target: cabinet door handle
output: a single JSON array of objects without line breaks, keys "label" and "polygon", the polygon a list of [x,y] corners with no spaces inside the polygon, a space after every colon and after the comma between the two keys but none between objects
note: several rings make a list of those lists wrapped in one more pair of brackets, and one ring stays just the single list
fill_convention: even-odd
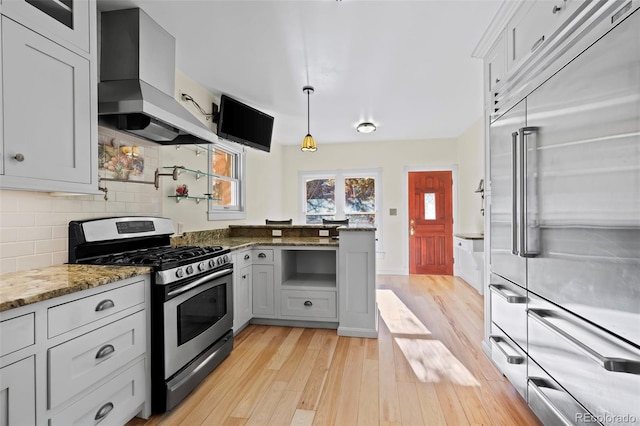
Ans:
[{"label": "cabinet door handle", "polygon": [[533,52],[544,42],[545,38],[545,37],[543,34],[540,39],[537,40],[534,44],[531,49],[531,52]]},{"label": "cabinet door handle", "polygon": [[258,256],[260,258],[265,258],[267,257],[265,253],[259,253]]},{"label": "cabinet door handle", "polygon": [[304,306],[311,306],[313,305],[312,302],[307,300],[307,301],[304,302]]},{"label": "cabinet door handle", "polygon": [[249,254],[245,254],[244,259],[244,260],[248,260],[250,259],[250,255]]},{"label": "cabinet door handle", "polygon": [[96,354],[95,358],[97,359],[101,359],[106,357],[114,353],[115,349],[113,345],[109,344],[105,345],[99,349],[99,350]]},{"label": "cabinet door handle", "polygon": [[19,153],[18,153],[12,158],[19,162],[23,162],[25,158],[23,154]]},{"label": "cabinet door handle", "polygon": [[105,299],[98,303],[95,309],[96,312],[98,312],[106,310],[115,307],[115,303],[110,299]]},{"label": "cabinet door handle", "polygon": [[247,275],[242,275],[242,279],[246,279],[247,277]]},{"label": "cabinet door handle", "polygon": [[552,13],[555,14],[561,11],[562,10],[562,6],[560,6],[554,5],[553,10],[552,8]]},{"label": "cabinet door handle", "polygon": [[114,408],[114,404],[110,402],[109,402],[100,407],[100,408],[96,413],[94,420],[100,420],[107,416],[113,409]]},{"label": "cabinet door handle", "polygon": [[501,81],[499,78],[496,78],[495,81],[496,85],[497,84]]}]

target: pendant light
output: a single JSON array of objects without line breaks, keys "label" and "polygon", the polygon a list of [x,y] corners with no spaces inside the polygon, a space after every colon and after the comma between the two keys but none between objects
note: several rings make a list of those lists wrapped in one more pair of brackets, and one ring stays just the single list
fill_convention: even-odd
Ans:
[{"label": "pendant light", "polygon": [[308,117],[307,115],[308,129],[307,134],[304,138],[302,143],[301,150],[304,152],[313,152],[317,150],[316,144],[313,138],[310,133],[309,126],[310,120],[310,116],[309,112],[310,110],[309,99],[309,95],[314,92],[314,88],[311,86],[303,86],[303,92],[307,94],[308,102]]}]

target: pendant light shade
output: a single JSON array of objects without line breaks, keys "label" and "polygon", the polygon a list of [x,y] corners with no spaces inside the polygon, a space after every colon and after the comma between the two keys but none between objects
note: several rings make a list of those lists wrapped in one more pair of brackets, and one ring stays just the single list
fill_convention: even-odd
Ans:
[{"label": "pendant light shade", "polygon": [[309,95],[314,92],[314,88],[311,86],[303,86],[303,92],[307,94],[308,102],[308,109],[307,120],[308,128],[307,134],[304,138],[302,143],[301,150],[304,152],[313,152],[317,150],[316,144],[310,132],[310,112]]}]

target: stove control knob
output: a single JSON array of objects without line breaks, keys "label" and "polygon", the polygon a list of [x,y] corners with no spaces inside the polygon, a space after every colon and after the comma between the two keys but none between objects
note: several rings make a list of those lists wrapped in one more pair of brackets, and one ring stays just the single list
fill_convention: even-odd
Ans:
[{"label": "stove control knob", "polygon": [[188,265],[186,269],[186,273],[189,275],[193,273],[194,271],[193,267],[192,265]]},{"label": "stove control knob", "polygon": [[198,265],[198,269],[199,271],[203,271],[206,269],[206,265],[205,262],[200,262]]},{"label": "stove control knob", "polygon": [[225,263],[229,263],[229,259],[230,260],[228,255],[225,254],[223,257],[223,262]]},{"label": "stove control knob", "polygon": [[176,277],[181,278],[184,276],[184,272],[182,268],[178,268],[176,271]]},{"label": "stove control knob", "polygon": [[222,257],[218,257],[216,260],[218,266],[222,265],[222,261],[223,263]]},{"label": "stove control knob", "polygon": [[211,268],[215,267],[216,263],[215,265],[215,261],[214,259],[210,259],[209,262],[209,267]]}]

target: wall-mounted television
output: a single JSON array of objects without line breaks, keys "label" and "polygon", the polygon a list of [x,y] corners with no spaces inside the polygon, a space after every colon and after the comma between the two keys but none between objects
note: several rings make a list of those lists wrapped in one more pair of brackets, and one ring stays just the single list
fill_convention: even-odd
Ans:
[{"label": "wall-mounted television", "polygon": [[223,94],[220,101],[220,109],[217,127],[217,132],[218,136],[224,139],[246,145],[264,151],[269,152],[270,150],[274,118],[256,109]]}]

